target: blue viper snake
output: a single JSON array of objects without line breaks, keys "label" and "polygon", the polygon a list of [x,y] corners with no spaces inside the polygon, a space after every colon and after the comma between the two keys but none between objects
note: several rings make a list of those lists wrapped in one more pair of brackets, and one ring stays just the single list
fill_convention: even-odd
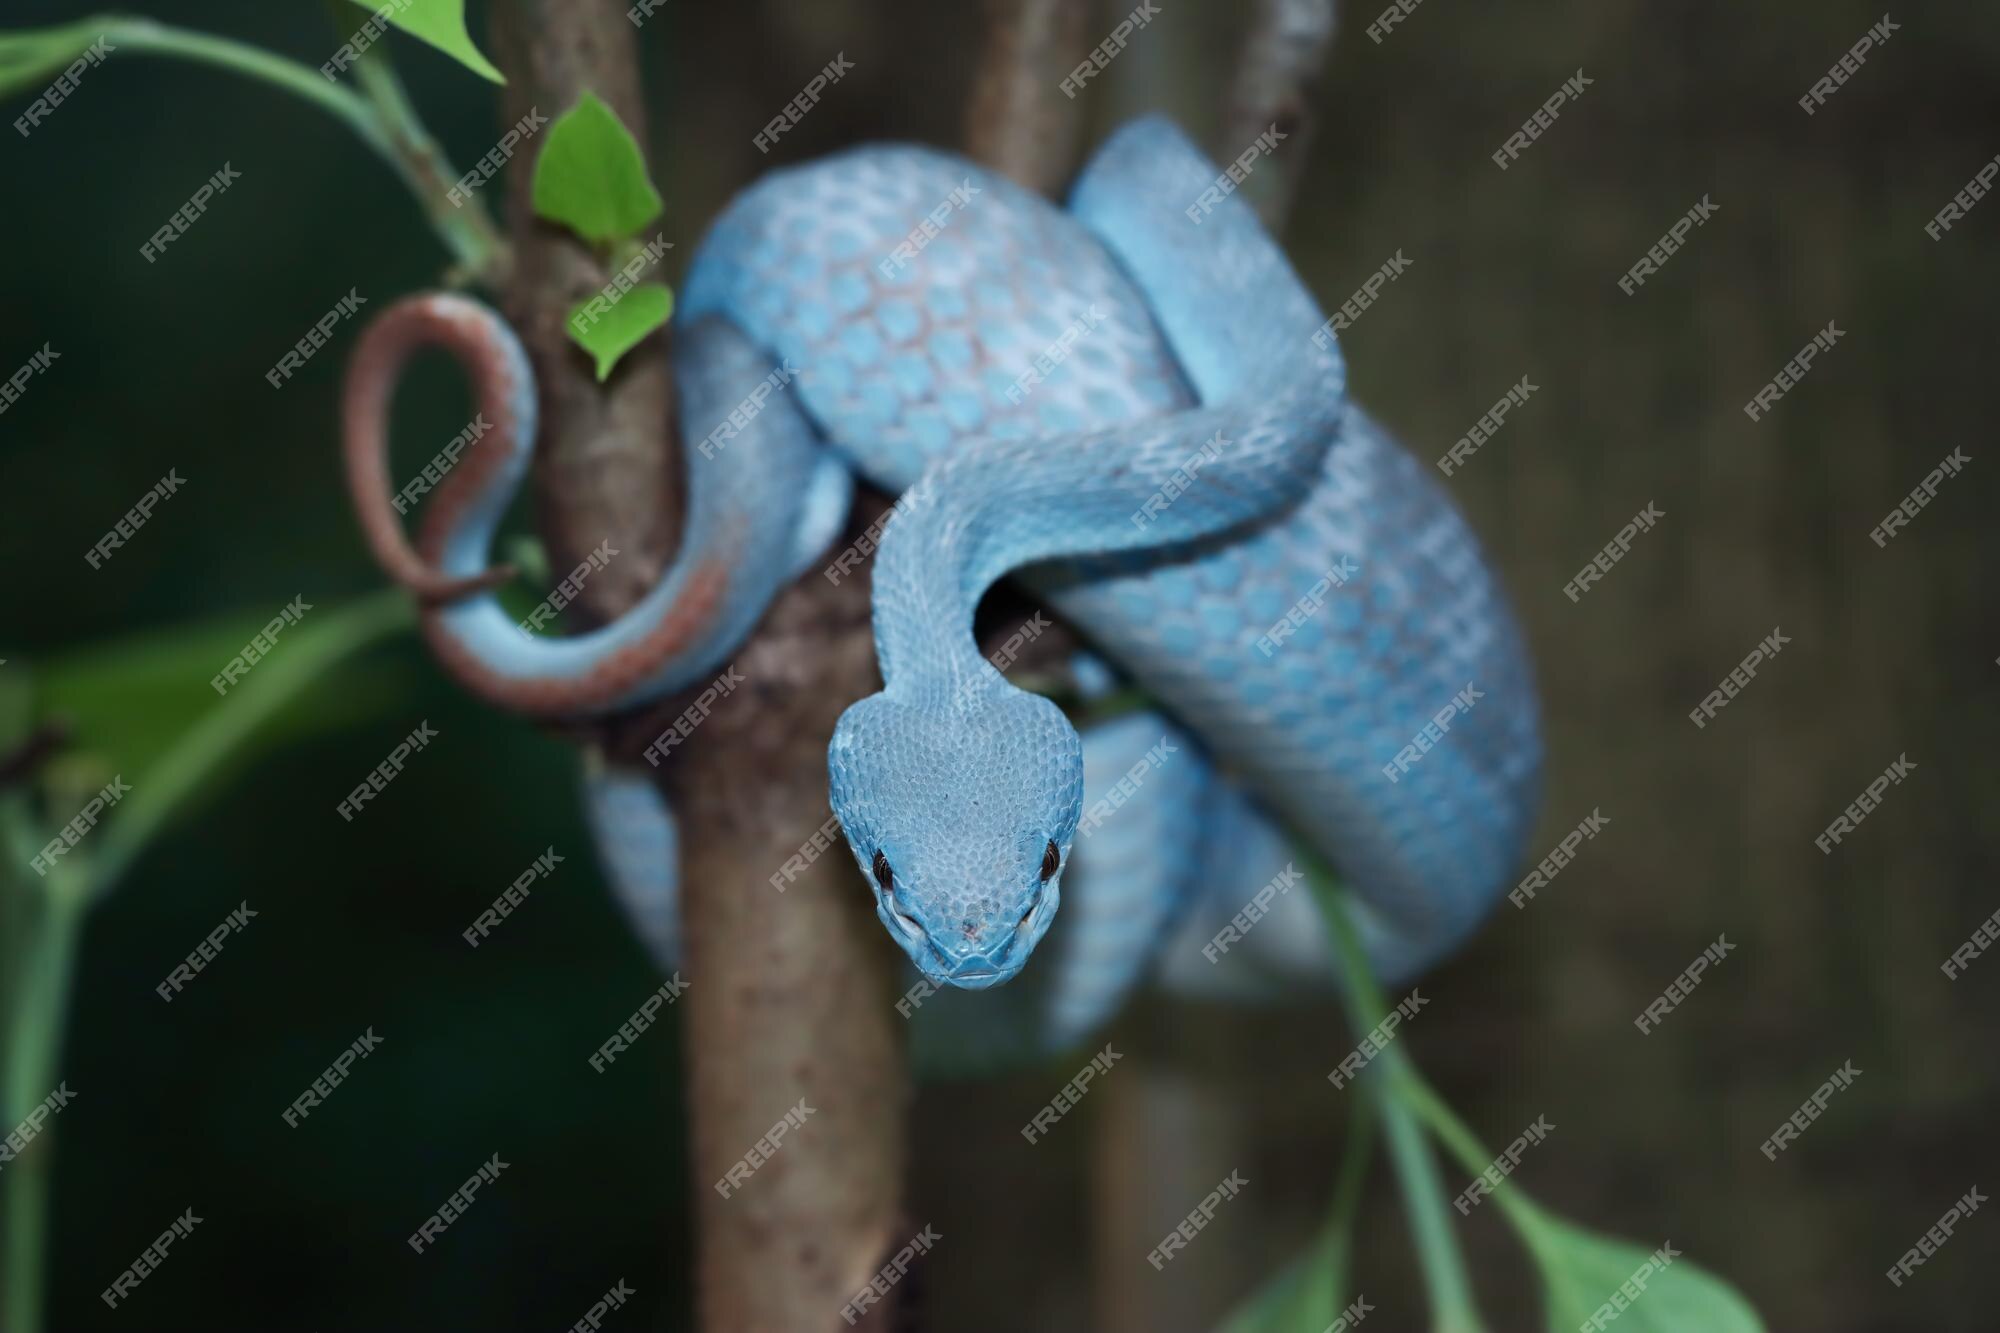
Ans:
[{"label": "blue viper snake", "polygon": [[[690,516],[678,555],[656,588],[615,623],[568,639],[524,636],[490,591],[489,547],[533,445],[536,408],[525,355],[504,320],[468,298],[426,294],[391,307],[362,335],[345,404],[348,471],[370,543],[391,574],[421,594],[432,649],[469,688],[515,711],[558,717],[608,714],[715,677],[781,586],[830,559],[858,477],[898,499],[869,564],[882,690],[847,709],[829,747],[829,799],[885,930],[936,986],[983,990],[1019,975],[1070,898],[1036,985],[1031,1045],[1077,1041],[1166,953],[1186,954],[1279,873],[1299,843],[1349,884],[1369,960],[1387,978],[1414,976],[1469,936],[1521,856],[1539,795],[1539,713],[1526,647],[1490,564],[1436,480],[1347,398],[1344,360],[1319,308],[1240,195],[1197,218],[1188,208],[1219,174],[1173,125],[1151,117],[1110,136],[1060,207],[964,160],[919,146],[869,146],[766,175],[720,214],[690,263],[672,336]],[[386,508],[386,407],[403,359],[426,342],[458,354],[493,425],[427,505],[414,550]],[[1015,579],[1088,645],[1086,673],[1136,688],[1149,703],[1079,733],[1055,702],[1011,685],[972,636],[980,597],[1000,578]],[[586,781],[586,807],[616,889],[662,962],[676,949],[676,841],[670,815],[643,777],[601,768]],[[1280,969],[1310,965],[1291,926],[1264,925],[1255,952]]]}]

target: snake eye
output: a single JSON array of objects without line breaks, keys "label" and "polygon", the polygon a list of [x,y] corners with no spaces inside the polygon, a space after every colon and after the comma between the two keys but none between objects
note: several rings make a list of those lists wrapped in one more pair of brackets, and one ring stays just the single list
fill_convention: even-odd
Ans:
[{"label": "snake eye", "polygon": [[884,895],[892,893],[894,878],[892,868],[884,853],[878,849],[874,856],[872,864],[872,873]]},{"label": "snake eye", "polygon": [[1056,873],[1060,865],[1060,854],[1054,842],[1050,840],[1047,844],[1041,866],[1040,877],[1042,883],[1047,883]]}]

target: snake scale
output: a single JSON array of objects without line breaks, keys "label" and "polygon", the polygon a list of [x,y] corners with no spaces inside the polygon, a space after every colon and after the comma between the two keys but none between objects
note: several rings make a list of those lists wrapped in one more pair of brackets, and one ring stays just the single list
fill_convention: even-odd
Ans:
[{"label": "snake scale", "polygon": [[[884,689],[847,709],[829,747],[830,802],[886,930],[933,985],[978,991],[1020,974],[1068,896],[1064,928],[1017,991],[1033,1000],[1001,1039],[1044,1048],[1083,1038],[1158,960],[1165,974],[1205,985],[1257,965],[1295,978],[1326,966],[1305,929],[1306,894],[1275,896],[1285,923],[1247,932],[1235,955],[1188,959],[1305,845],[1351,885],[1370,961],[1390,979],[1413,976],[1470,934],[1522,853],[1539,794],[1539,710],[1522,635],[1472,533],[1433,478],[1346,397],[1345,364],[1316,304],[1240,195],[1197,219],[1190,206],[1219,173],[1168,121],[1148,117],[1110,136],[1060,207],[950,154],[912,146],[869,146],[766,175],[720,214],[690,263],[672,339],[688,474],[688,527],[673,565],[643,602],[610,626],[567,639],[523,635],[493,597],[487,551],[533,447],[536,403],[525,354],[500,317],[465,297],[421,295],[385,310],[357,343],[345,398],[348,475],[370,544],[389,573],[425,598],[424,629],[435,654],[465,685],[502,706],[542,717],[601,715],[712,678],[784,583],[829,559],[857,476],[899,498],[872,558],[873,621]],[[387,408],[403,360],[422,344],[442,344],[462,361],[491,426],[427,504],[414,550],[385,504]],[[982,594],[1006,576],[1052,608],[1087,643],[1086,678],[1139,688],[1154,705],[1078,733],[1052,700],[1017,689],[980,652],[971,629]],[[614,769],[586,780],[586,806],[613,882],[657,958],[676,950],[674,828],[648,783]],[[933,1005],[941,1032],[978,996]]]}]

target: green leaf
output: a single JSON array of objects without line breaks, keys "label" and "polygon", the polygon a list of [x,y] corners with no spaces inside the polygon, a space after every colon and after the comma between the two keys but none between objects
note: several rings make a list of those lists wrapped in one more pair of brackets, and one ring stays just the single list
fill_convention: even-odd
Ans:
[{"label": "green leaf", "polygon": [[1667,1245],[1658,1250],[1644,1249],[1582,1229],[1532,1206],[1511,1212],[1541,1272],[1546,1296],[1546,1324],[1551,1333],[1573,1333],[1597,1316],[1608,1329],[1615,1321],[1617,1333],[1679,1333],[1697,1329],[1705,1333],[1763,1333],[1764,1326],[1750,1305],[1727,1283],[1701,1269]]},{"label": "green leaf", "polygon": [[1347,1227],[1328,1225],[1302,1253],[1228,1315],[1218,1333],[1322,1333],[1340,1316],[1345,1298],[1345,1272],[1349,1256],[1350,1239]]},{"label": "green leaf", "polygon": [[538,216],[568,226],[587,241],[600,245],[635,235],[662,213],[662,200],[652,184],[636,142],[609,107],[587,90],[573,108],[559,117],[547,132],[536,162],[532,187],[532,203]]},{"label": "green leaf", "polygon": [[379,6],[371,0],[352,0],[358,7],[372,12],[383,12],[388,22],[451,57],[479,76],[497,84],[505,84],[505,78],[473,43],[466,29],[463,0],[393,0],[386,6]]},{"label": "green leaf", "polygon": [[567,325],[570,338],[594,357],[598,382],[604,382],[623,355],[667,323],[673,309],[672,291],[661,283],[639,283],[602,308],[597,308],[604,298],[595,296],[578,305],[569,315]]}]

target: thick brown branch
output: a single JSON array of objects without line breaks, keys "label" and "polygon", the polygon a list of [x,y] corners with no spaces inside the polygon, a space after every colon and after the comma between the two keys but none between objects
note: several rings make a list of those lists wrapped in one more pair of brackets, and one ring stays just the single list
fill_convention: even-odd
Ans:
[{"label": "thick brown branch", "polygon": [[[509,173],[507,217],[516,266],[503,303],[534,363],[543,416],[536,447],[538,522],[553,570],[568,571],[606,540],[619,555],[582,585],[578,605],[596,621],[610,620],[657,582],[671,549],[682,475],[670,446],[672,386],[662,338],[627,355],[604,386],[595,381],[589,357],[567,338],[565,319],[577,303],[603,287],[610,275],[589,248],[565,230],[533,218],[530,167],[538,146],[531,140]],[[631,24],[617,0],[500,0],[492,6],[492,38],[498,64],[507,75],[504,124],[512,126],[533,110],[553,121],[588,88],[605,101],[646,148],[646,125]]]},{"label": "thick brown branch", "polygon": [[[864,578],[835,585],[814,572],[780,595],[730,665],[742,680],[660,770],[682,831],[682,908],[689,996],[683,1002],[702,1327],[712,1333],[807,1333],[848,1328],[841,1311],[908,1235],[900,1207],[908,1098],[894,998],[895,958],[828,812],[826,748],[841,708],[877,687]],[[586,249],[531,217],[527,170],[515,170],[510,195],[519,266],[506,303],[534,358],[543,406],[537,466],[543,534],[560,569],[608,537],[623,557],[584,587],[594,615],[615,615],[656,581],[677,526],[672,497],[682,470],[673,438],[668,365],[655,347],[633,352],[602,387],[564,333],[564,314],[607,276]],[[508,77],[508,123],[536,108],[552,118],[592,89],[644,140],[632,28],[618,0],[501,0],[493,9],[495,55]],[[609,728],[605,743],[629,761],[688,705],[684,696]],[[716,1190],[790,1112],[799,1124],[747,1180]],[[770,878],[801,852],[817,859],[779,893]],[[894,1299],[879,1303],[856,1327],[887,1328]]]}]

